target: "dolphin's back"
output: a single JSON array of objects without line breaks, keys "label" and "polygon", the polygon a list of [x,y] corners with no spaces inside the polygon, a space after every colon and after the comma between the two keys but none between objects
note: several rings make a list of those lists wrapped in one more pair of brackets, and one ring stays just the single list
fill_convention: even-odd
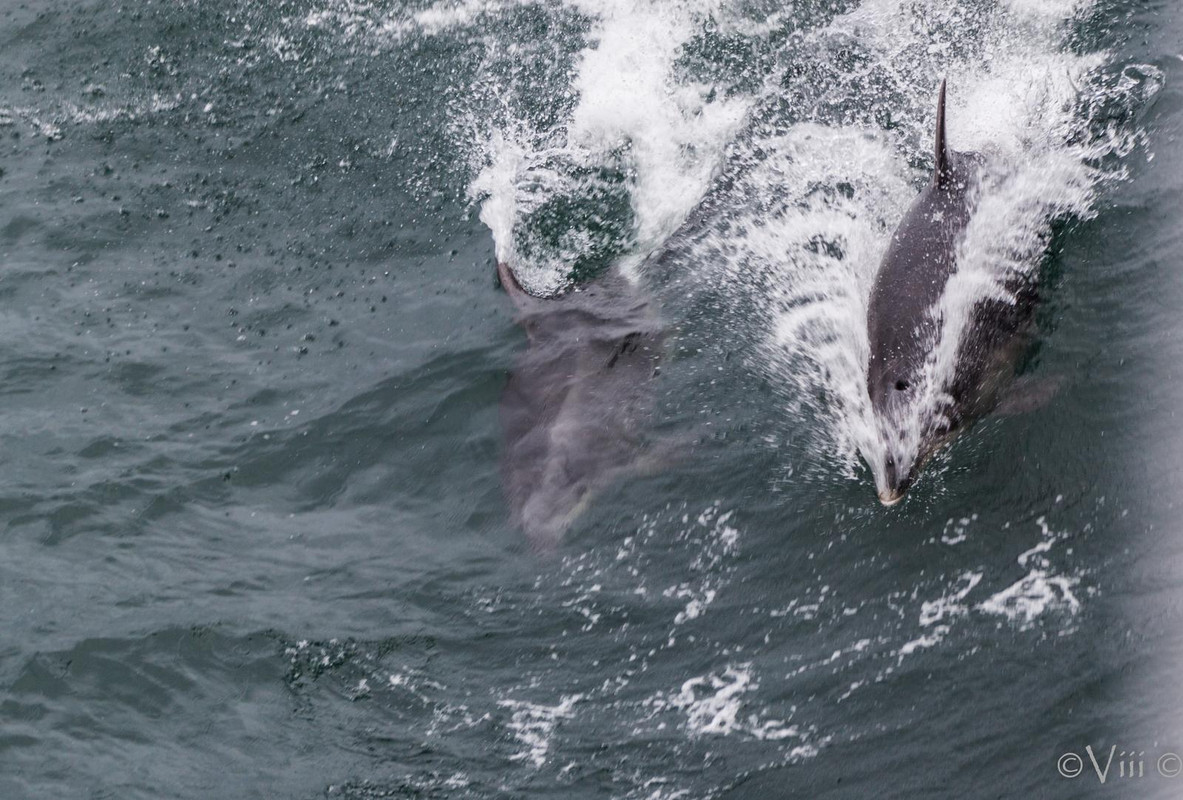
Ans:
[{"label": "dolphin's back", "polygon": [[971,216],[970,201],[973,161],[970,156],[950,152],[950,180],[944,185],[932,183],[917,197],[894,233],[873,285],[868,307],[868,333],[871,346],[868,374],[868,387],[872,397],[895,388],[897,384],[913,384],[935,337],[937,322],[934,311],[956,266],[957,247]]},{"label": "dolphin's back", "polygon": [[937,335],[938,318],[934,311],[956,266],[957,247],[971,216],[971,186],[978,161],[976,155],[953,152],[947,145],[945,119],[946,85],[942,80],[938,98],[934,143],[934,169],[932,179],[908,210],[894,234],[874,282],[868,308],[868,333],[871,351],[868,366],[868,389],[873,406],[881,412],[893,405],[897,395],[915,385]]},{"label": "dolphin's back", "polygon": [[651,407],[650,383],[662,354],[663,333],[655,312],[628,279],[614,271],[585,288],[554,299],[521,298],[519,321],[527,331],[529,344],[512,373],[503,393],[500,412],[504,438],[501,464],[503,491],[516,521],[536,545],[552,544],[581,509],[590,495],[635,463],[641,450],[643,422]]}]

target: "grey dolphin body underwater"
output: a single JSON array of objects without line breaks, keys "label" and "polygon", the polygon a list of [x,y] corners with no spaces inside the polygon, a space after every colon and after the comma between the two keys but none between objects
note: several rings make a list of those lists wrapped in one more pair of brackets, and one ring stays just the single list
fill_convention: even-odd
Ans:
[{"label": "grey dolphin body underwater", "polygon": [[933,375],[933,355],[942,333],[941,300],[958,265],[958,252],[974,210],[974,198],[983,160],[976,154],[951,151],[945,138],[945,84],[942,80],[937,107],[934,174],[931,181],[911,205],[892,238],[873,284],[868,306],[869,357],[867,369],[867,390],[882,449],[866,456],[875,476],[880,501],[889,506],[901,501],[929,457],[958,432],[997,406],[1014,377],[1016,362],[1027,347],[1036,297],[1033,279],[1013,278],[1007,286],[1009,299],[982,298],[975,303],[959,335],[952,375]]},{"label": "grey dolphin body underwater", "polygon": [[597,491],[639,465],[651,451],[643,439],[643,424],[652,408],[652,381],[663,351],[663,331],[656,313],[631,281],[615,269],[585,286],[555,298],[536,298],[525,291],[506,264],[498,263],[499,280],[517,308],[518,320],[527,333],[528,344],[504,388],[500,408],[504,439],[501,463],[502,487],[513,518],[536,547],[552,547]]}]

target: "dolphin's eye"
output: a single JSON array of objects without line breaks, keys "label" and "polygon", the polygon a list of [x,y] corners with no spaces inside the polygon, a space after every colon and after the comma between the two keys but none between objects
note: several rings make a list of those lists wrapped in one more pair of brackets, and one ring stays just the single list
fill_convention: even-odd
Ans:
[{"label": "dolphin's eye", "polygon": [[895,384],[895,389],[899,391],[904,391],[908,389],[909,385],[908,381],[904,380],[898,380]]}]

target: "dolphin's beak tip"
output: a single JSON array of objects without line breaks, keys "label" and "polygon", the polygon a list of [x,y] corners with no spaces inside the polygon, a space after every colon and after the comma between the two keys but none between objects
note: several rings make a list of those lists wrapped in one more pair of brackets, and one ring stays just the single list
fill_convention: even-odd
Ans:
[{"label": "dolphin's beak tip", "polygon": [[897,505],[904,497],[904,492],[895,492],[883,491],[878,494],[878,497],[883,506],[890,507]]}]

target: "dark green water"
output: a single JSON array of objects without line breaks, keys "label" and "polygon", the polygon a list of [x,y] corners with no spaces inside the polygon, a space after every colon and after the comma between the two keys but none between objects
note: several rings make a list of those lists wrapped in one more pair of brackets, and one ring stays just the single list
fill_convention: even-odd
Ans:
[{"label": "dark green water", "polygon": [[[1177,797],[1183,783],[1159,775],[1157,758],[1183,749],[1182,631],[1183,279],[1179,217],[1183,188],[1183,17],[1168,3],[764,4],[474,3],[452,6],[342,0],[29,3],[0,7],[0,798],[618,797],[622,798]],[[950,74],[952,145],[998,148],[1000,161],[1018,164],[994,221],[1051,244],[1047,259],[1008,249],[1045,275],[1039,346],[1028,371],[1062,382],[1052,402],[1029,414],[988,419],[941,454],[902,506],[883,509],[857,453],[861,428],[848,367],[859,362],[860,301],[891,228],[925,177],[933,86]],[[543,291],[623,263],[659,306],[670,330],[653,427],[672,441],[696,443],[665,469],[618,480],[597,496],[552,552],[536,552],[510,521],[499,479],[501,391],[526,340],[493,276],[495,250],[515,256],[524,281]],[[1145,778],[1061,777],[1056,759],[1086,749],[1144,752]]]}]

